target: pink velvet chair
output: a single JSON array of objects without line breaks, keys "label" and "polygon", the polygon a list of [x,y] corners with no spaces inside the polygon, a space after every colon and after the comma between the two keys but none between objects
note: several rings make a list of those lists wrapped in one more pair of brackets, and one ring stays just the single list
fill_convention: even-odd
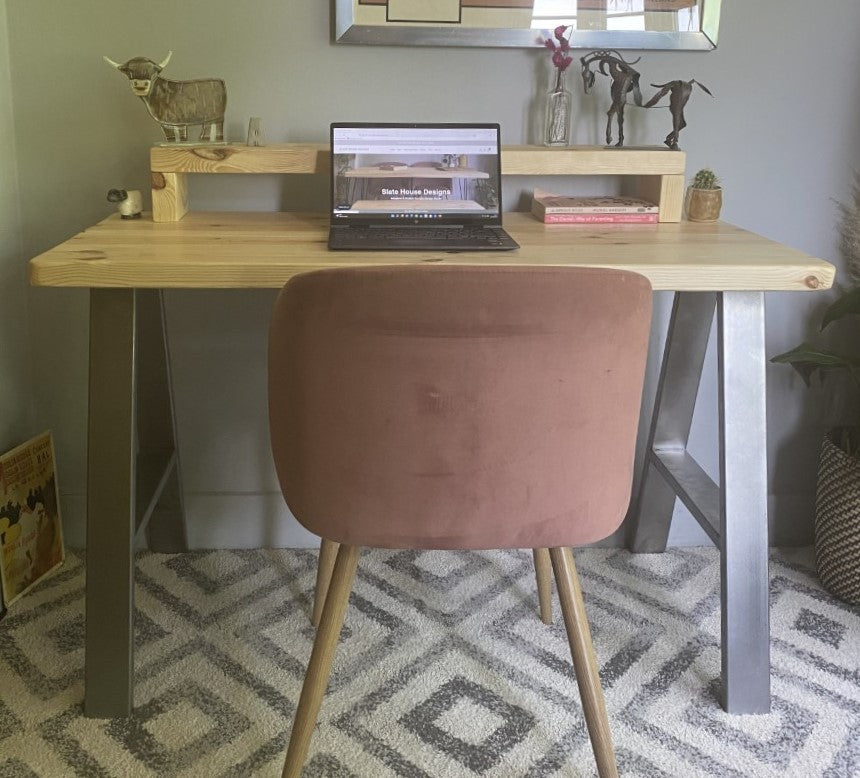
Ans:
[{"label": "pink velvet chair", "polygon": [[287,282],[274,307],[269,344],[269,405],[272,451],[287,506],[306,528],[330,542],[337,556],[293,726],[283,776],[299,777],[329,677],[361,547],[428,549],[549,548],[586,721],[601,777],[617,775],[608,721],[582,596],[570,547],[604,539],[620,525],[628,506],[651,312],[651,288],[647,279],[634,273],[607,269],[437,266],[321,270],[297,276]]}]

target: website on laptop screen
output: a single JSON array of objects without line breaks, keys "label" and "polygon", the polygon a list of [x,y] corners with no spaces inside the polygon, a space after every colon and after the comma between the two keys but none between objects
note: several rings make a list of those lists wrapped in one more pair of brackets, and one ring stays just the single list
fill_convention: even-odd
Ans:
[{"label": "website on laptop screen", "polygon": [[332,129],[333,221],[402,220],[412,223],[423,221],[498,221],[500,216],[500,180],[497,127],[420,127],[368,126],[336,127]]}]

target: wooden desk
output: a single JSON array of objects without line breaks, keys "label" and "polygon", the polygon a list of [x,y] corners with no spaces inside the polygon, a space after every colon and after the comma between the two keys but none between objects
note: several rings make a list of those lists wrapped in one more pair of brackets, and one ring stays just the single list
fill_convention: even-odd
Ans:
[{"label": "wooden desk", "polygon": [[[319,215],[273,213],[190,213],[178,222],[154,223],[149,217],[129,222],[113,216],[30,261],[30,280],[34,285],[90,288],[90,337],[87,561],[86,714],[101,717],[129,715],[133,700],[133,552],[136,533],[147,527],[151,547],[165,552],[185,549],[182,503],[160,290],[166,288],[278,288],[294,274],[319,268],[436,262],[454,264],[602,266],[634,270],[648,277],[655,289],[676,291],[657,394],[631,548],[638,551],[664,550],[675,497],[679,496],[721,549],[722,675],[725,708],[732,713],[768,711],[770,706],[765,389],[764,291],[775,290],[808,291],[830,287],[834,273],[832,265],[727,224],[664,223],[655,225],[544,225],[525,214],[506,214],[506,227],[523,248],[514,252],[460,254],[425,252],[395,253],[328,252],[325,219]],[[715,309],[719,355],[721,479],[715,485],[685,451],[708,338]]]}]

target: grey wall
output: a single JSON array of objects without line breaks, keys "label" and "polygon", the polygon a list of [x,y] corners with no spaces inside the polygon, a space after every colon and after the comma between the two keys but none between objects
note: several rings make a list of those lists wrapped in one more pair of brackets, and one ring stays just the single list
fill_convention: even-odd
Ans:
[{"label": "grey wall", "polygon": [[34,430],[33,405],[31,401],[33,353],[29,349],[29,313],[25,267],[22,251],[22,236],[13,121],[13,99],[9,65],[9,35],[6,20],[6,1],[0,0],[0,288],[4,302],[0,307],[0,450],[7,450],[31,435]]},{"label": "grey wall", "polygon": [[[21,343],[37,356],[26,384],[4,370],[0,391],[4,409],[0,437],[51,427],[55,432],[68,543],[79,546],[84,540],[87,297],[83,290],[31,289],[25,306],[21,279],[25,260],[110,213],[104,194],[112,187],[148,189],[148,147],[161,138],[157,127],[102,55],[121,61],[141,54],[157,60],[174,50],[167,74],[177,78],[220,76],[228,83],[227,135],[242,141],[250,116],[261,116],[268,141],[325,141],[330,120],[498,120],[506,143],[535,142],[548,61],[542,50],[434,49],[334,45],[330,41],[330,4],[313,0],[183,1],[57,3],[52,0],[7,0],[9,55],[0,57],[0,103],[7,106],[11,83],[15,133],[3,113],[0,158],[3,249],[0,264],[4,293],[23,299],[18,316],[3,310],[0,367],[25,361]],[[639,66],[644,83],[694,77],[709,86],[716,99],[697,92],[687,109],[688,127],[681,137],[690,172],[707,165],[716,168],[726,184],[724,219],[835,262],[835,200],[848,196],[860,129],[860,108],[852,78],[860,69],[855,33],[860,27],[860,5],[839,0],[725,1],[719,46],[716,52],[644,52]],[[265,327],[274,294],[263,291],[173,291],[167,297],[180,436],[192,541],[197,546],[292,545],[311,541],[284,512],[269,459],[265,413]],[[772,540],[799,544],[810,541],[815,458],[821,421],[816,401],[787,368],[768,367]],[[323,209],[327,183],[309,178],[219,176],[192,178],[191,199],[193,209]],[[768,297],[768,349],[776,354],[808,335],[830,295],[773,294]],[[692,447],[712,474],[716,474],[716,396],[708,389],[696,409]],[[607,95],[583,97],[574,81],[575,143],[600,143]],[[668,111],[628,109],[627,144],[659,144],[669,128]],[[650,400],[670,298],[662,293],[657,299],[652,367],[645,401]],[[534,184],[558,188],[559,181],[519,179],[505,185],[506,207],[523,207]],[[704,537],[680,508],[671,542],[696,542]],[[566,191],[584,191],[607,183],[580,179],[563,184]],[[31,389],[36,411],[28,418]],[[6,417],[28,421],[11,427]]]}]

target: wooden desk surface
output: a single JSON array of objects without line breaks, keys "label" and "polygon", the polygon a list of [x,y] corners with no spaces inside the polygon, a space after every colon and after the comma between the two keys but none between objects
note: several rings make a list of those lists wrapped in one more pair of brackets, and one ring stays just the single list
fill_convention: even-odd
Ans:
[{"label": "wooden desk surface", "polygon": [[545,225],[527,214],[513,212],[504,216],[505,226],[522,247],[517,251],[462,253],[430,252],[334,252],[327,249],[327,219],[326,215],[273,212],[211,213],[190,213],[178,222],[154,223],[147,213],[140,220],[121,220],[116,214],[30,261],[30,283],[37,286],[80,287],[201,288],[279,288],[290,276],[317,268],[443,262],[451,264],[599,266],[633,270],[647,276],[656,290],[695,291],[783,290],[806,291],[831,287],[835,270],[831,264],[726,223],[688,223],[584,225]]}]

